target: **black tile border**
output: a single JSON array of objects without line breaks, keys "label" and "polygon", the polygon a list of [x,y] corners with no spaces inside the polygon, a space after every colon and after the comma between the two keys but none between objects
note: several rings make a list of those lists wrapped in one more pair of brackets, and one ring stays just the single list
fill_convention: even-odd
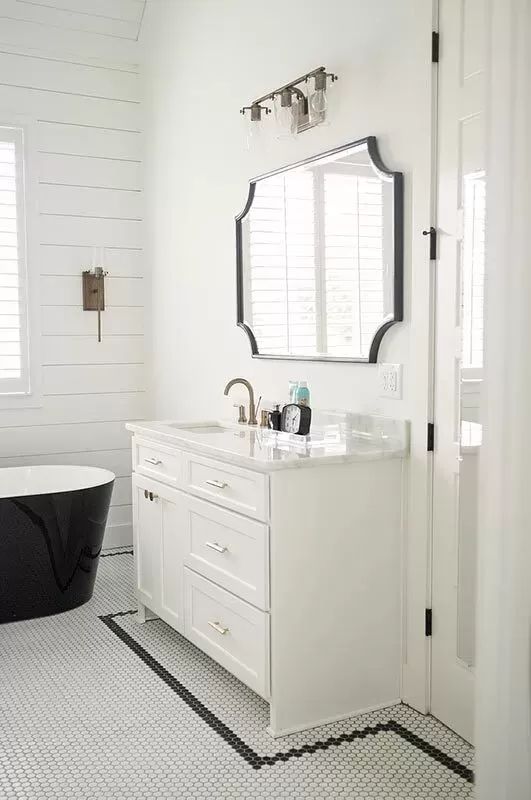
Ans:
[{"label": "black tile border", "polygon": [[147,666],[174,692],[213,730],[247,762],[253,769],[258,770],[265,766],[272,765],[332,747],[385,732],[393,732],[469,783],[474,783],[474,774],[472,770],[394,720],[384,722],[308,744],[269,756],[263,756],[257,753],[248,745],[199,700],[121,627],[116,623],[115,618],[136,614],[136,609],[99,616],[100,620]]},{"label": "black tile border", "polygon": [[112,557],[116,556],[125,555],[133,555],[133,551],[134,550],[131,549],[127,550],[122,550],[119,552],[101,552],[100,554],[100,558]]}]

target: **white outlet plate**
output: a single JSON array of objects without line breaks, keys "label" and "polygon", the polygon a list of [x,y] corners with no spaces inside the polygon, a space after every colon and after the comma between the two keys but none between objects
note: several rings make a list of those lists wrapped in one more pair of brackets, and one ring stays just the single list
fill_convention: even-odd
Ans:
[{"label": "white outlet plate", "polygon": [[388,364],[384,363],[379,365],[378,369],[379,391],[379,396],[389,398],[398,399],[402,399],[402,364]]}]

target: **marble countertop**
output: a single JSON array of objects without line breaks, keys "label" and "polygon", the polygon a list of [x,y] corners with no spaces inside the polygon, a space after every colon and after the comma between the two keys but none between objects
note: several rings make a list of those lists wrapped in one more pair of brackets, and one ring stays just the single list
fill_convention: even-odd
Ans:
[{"label": "marble countertop", "polygon": [[344,412],[320,412],[320,424],[313,426],[309,437],[303,437],[225,421],[213,420],[186,422],[162,421],[128,423],[125,428],[139,436],[241,466],[265,472],[282,469],[316,466],[325,464],[396,458],[404,458],[409,452],[409,423],[377,416],[348,414]]}]

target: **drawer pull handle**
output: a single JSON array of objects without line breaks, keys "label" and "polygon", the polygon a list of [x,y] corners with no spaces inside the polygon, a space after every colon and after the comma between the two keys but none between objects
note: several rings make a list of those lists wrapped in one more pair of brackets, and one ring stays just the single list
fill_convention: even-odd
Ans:
[{"label": "drawer pull handle", "polygon": [[220,489],[224,489],[229,485],[226,483],[221,481],[215,480],[210,480],[210,479],[205,481],[205,483],[216,488]]},{"label": "drawer pull handle", "polygon": [[228,549],[226,546],[222,546],[220,545],[216,542],[210,542],[209,541],[205,542],[206,546],[215,551],[220,553],[224,553],[228,551]]},{"label": "drawer pull handle", "polygon": [[219,622],[215,621],[208,621],[208,624],[221,635],[225,635],[229,632],[229,628],[228,628],[221,626]]},{"label": "drawer pull handle", "polygon": [[157,466],[162,464],[162,461],[154,457],[145,457],[144,461],[150,464]]}]

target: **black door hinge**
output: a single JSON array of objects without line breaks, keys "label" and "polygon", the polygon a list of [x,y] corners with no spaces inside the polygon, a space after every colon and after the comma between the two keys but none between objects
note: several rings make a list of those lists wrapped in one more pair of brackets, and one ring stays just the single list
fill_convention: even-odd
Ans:
[{"label": "black door hinge", "polygon": [[425,637],[432,637],[432,609],[425,609]]},{"label": "black door hinge", "polygon": [[434,452],[434,438],[435,430],[433,422],[428,422],[427,427],[427,452]]},{"label": "black door hinge", "polygon": [[436,260],[437,256],[437,231],[435,227],[432,226],[427,230],[422,231],[422,235],[430,237],[430,243],[429,256],[430,260]]},{"label": "black door hinge", "polygon": [[433,30],[432,35],[432,63],[439,63],[439,33]]}]

